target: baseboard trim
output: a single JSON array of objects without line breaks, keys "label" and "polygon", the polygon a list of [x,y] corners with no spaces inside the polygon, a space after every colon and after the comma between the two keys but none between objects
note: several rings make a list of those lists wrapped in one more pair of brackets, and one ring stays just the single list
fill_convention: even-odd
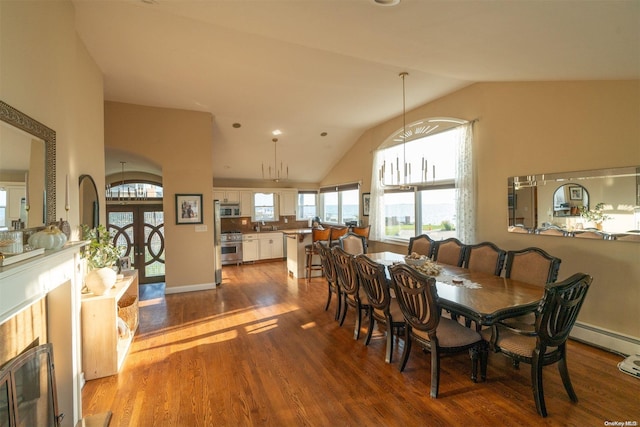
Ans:
[{"label": "baseboard trim", "polygon": [[571,338],[611,351],[625,355],[640,354],[640,339],[638,338],[612,331],[582,322],[576,322],[571,333]]},{"label": "baseboard trim", "polygon": [[216,289],[216,283],[204,283],[206,284],[187,285],[183,286],[171,287],[165,286],[165,294],[171,294],[189,292],[208,290]]}]

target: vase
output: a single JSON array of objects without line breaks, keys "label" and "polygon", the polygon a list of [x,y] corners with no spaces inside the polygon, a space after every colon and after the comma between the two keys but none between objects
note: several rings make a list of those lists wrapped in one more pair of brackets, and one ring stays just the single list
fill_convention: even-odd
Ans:
[{"label": "vase", "polygon": [[109,267],[102,267],[104,268],[95,269],[88,272],[85,279],[85,284],[90,291],[95,295],[103,295],[109,291],[116,283],[117,275],[116,271]]}]

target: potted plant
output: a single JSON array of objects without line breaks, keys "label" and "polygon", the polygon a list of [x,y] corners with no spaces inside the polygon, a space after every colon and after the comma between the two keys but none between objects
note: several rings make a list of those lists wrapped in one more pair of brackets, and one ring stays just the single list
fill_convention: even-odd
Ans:
[{"label": "potted plant", "polygon": [[104,225],[98,225],[96,228],[90,229],[85,225],[81,225],[83,240],[89,240],[89,244],[85,247],[84,254],[89,270],[85,279],[85,283],[88,289],[96,295],[102,295],[112,288],[118,276],[114,267],[121,254],[121,249],[117,247],[113,244],[112,237]]},{"label": "potted plant", "polygon": [[585,205],[580,208],[580,214],[586,221],[595,223],[597,229],[602,229],[602,222],[612,218],[608,215],[604,214],[604,203],[600,202],[592,209],[588,209]]}]

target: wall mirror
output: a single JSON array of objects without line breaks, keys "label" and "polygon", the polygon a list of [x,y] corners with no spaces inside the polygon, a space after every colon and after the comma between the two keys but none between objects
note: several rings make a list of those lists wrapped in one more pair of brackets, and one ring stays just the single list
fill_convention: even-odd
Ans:
[{"label": "wall mirror", "polygon": [[97,188],[95,182],[91,176],[86,174],[79,177],[79,212],[80,224],[86,225],[90,228],[94,228],[98,226],[99,222],[99,205]]},{"label": "wall mirror", "polygon": [[0,218],[0,226],[13,229],[18,225],[27,228],[41,227],[56,221],[56,132],[0,100],[0,186],[4,187],[7,202],[4,211],[4,218]]},{"label": "wall mirror", "polygon": [[[587,237],[608,240],[640,241],[640,166],[629,167],[508,177],[508,231],[568,237]],[[551,228],[554,232],[548,232]]]}]

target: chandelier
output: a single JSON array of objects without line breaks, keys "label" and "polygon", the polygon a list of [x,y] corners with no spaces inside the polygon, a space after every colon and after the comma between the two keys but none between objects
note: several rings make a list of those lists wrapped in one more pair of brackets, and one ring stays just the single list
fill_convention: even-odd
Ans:
[{"label": "chandelier", "polygon": [[281,159],[279,166],[278,164],[277,153],[277,145],[278,139],[274,137],[272,140],[274,144],[274,162],[272,166],[269,162],[265,168],[265,162],[262,163],[262,178],[276,182],[288,179],[289,170],[288,165],[284,165]]},{"label": "chandelier", "polygon": [[[403,189],[408,189],[415,186],[426,184],[428,179],[428,162],[424,155],[420,156],[413,152],[407,153],[407,138],[413,134],[412,130],[407,130],[406,119],[406,102],[405,77],[410,74],[407,72],[402,72],[398,74],[402,81],[402,99],[403,125],[399,140],[402,144],[401,152],[398,152],[395,159],[390,161],[385,160],[380,167],[378,173],[380,183],[382,187],[393,187]],[[428,133],[436,128],[429,128],[423,133]],[[414,169],[412,163],[416,161],[419,162]],[[435,165],[433,168],[434,180],[435,178]]]}]

